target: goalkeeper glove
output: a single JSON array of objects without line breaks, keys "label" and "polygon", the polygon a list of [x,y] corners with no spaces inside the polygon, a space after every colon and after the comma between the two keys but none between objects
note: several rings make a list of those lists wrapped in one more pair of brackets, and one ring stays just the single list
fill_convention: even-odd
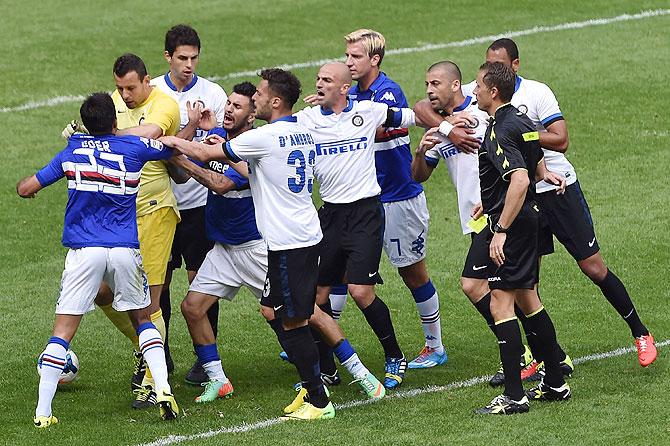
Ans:
[{"label": "goalkeeper glove", "polygon": [[71,122],[66,125],[61,134],[63,138],[68,139],[76,133],[88,134],[88,131],[84,125],[80,123],[76,120],[72,120]]}]

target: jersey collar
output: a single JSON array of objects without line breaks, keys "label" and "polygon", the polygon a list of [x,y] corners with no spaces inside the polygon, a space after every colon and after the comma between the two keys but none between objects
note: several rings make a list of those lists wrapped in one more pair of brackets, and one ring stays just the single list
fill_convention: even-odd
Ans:
[{"label": "jersey collar", "polygon": [[270,124],[273,123],[280,121],[290,122],[294,123],[297,122],[297,117],[292,115],[288,115],[283,117],[282,117],[269,122]]},{"label": "jersey collar", "polygon": [[453,109],[453,112],[459,112],[467,108],[470,104],[472,100],[472,97],[467,95],[463,103]]},{"label": "jersey collar", "polygon": [[[353,101],[349,97],[347,98],[348,102],[347,105],[343,110],[342,112],[347,112],[352,110],[353,106]],[[326,116],[330,115],[334,113],[332,109],[324,109],[323,107],[319,107],[322,115]]]},{"label": "jersey collar", "polygon": [[514,92],[516,93],[518,90],[523,79],[521,76],[517,75],[516,78],[515,87]]},{"label": "jersey collar", "polygon": [[[171,80],[169,75],[169,71],[164,75],[164,79],[166,83],[170,89],[176,92],[178,92],[177,88]],[[192,88],[196,83],[198,79],[198,76],[194,73],[192,81],[182,90],[182,92],[186,92]]]},{"label": "jersey collar", "polygon": [[[378,76],[372,83],[368,89],[369,90],[363,90],[366,91],[372,91],[373,96],[387,78],[387,76],[384,72],[380,72]],[[358,92],[362,92],[364,91],[359,89],[361,88],[357,82],[356,88]]]}]

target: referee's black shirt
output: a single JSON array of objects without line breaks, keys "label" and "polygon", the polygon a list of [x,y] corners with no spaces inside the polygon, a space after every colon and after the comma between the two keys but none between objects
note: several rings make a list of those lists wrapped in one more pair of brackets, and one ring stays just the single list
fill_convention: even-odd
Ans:
[{"label": "referee's black shirt", "polygon": [[509,103],[496,109],[494,117],[490,121],[478,153],[479,157],[479,171],[482,203],[484,212],[492,216],[497,216],[502,212],[511,174],[516,170],[522,169],[527,171],[530,181],[529,189],[525,198],[524,205],[534,200],[535,178],[537,165],[544,156],[539,141],[539,135],[533,124],[527,116]]}]

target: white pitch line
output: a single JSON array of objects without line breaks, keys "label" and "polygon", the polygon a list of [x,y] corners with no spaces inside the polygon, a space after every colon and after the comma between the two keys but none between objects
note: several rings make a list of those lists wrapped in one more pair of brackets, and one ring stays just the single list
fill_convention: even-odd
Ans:
[{"label": "white pitch line", "polygon": [[[606,18],[597,18],[579,22],[570,22],[549,26],[536,26],[531,28],[492,35],[481,36],[459,41],[442,43],[436,43],[413,47],[391,49],[385,54],[409,54],[451,48],[461,47],[490,42],[497,39],[505,37],[509,38],[551,32],[605,25],[615,23],[669,15],[670,9],[645,10],[635,14],[623,14],[618,16]],[[29,110],[53,106],[64,103],[77,102],[83,100],[85,96],[77,95],[56,96],[42,101],[32,101],[15,107],[0,107],[0,113],[5,113]],[[291,64],[278,65],[278,67],[287,70],[316,67],[332,61],[339,60],[339,58],[331,58]],[[262,68],[252,70],[237,72],[221,75],[214,75],[207,78],[215,81],[255,76]]]},{"label": "white pitch line", "polygon": [[[243,433],[263,429],[284,422],[281,418],[273,418],[250,424],[245,423],[236,426],[212,430],[197,434],[185,435],[172,435],[160,438],[150,443],[144,443],[137,446],[164,446],[216,436],[229,433]],[[398,391],[389,395],[384,399],[403,398],[411,398],[426,394],[446,392],[469,387],[488,382],[492,375],[486,375],[452,383],[441,386],[434,385],[413,389]],[[580,364],[624,355],[636,351],[635,347],[623,347],[611,351],[583,356],[572,360],[576,364]],[[355,400],[335,405],[337,410],[343,410],[375,403],[376,400],[367,399],[365,400]],[[657,348],[664,347],[670,345],[670,339],[655,343]]]}]

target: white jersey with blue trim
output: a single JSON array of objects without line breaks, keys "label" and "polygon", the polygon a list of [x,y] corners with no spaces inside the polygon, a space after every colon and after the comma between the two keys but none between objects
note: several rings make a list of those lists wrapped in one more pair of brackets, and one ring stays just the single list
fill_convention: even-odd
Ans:
[{"label": "white jersey with blue trim", "polygon": [[322,234],[319,219],[311,197],[313,187],[314,167],[316,153],[313,136],[308,129],[293,116],[286,116],[261,127],[247,131],[226,143],[224,150],[229,159],[235,162],[246,160],[249,164],[249,181],[254,204],[257,226],[269,249],[273,251],[294,249],[316,245],[322,238]]},{"label": "white jersey with blue trim", "polygon": [[[515,92],[510,103],[530,118],[538,131],[543,131],[554,122],[564,119],[557,100],[553,92],[547,85],[540,82],[523,78],[517,75]],[[548,170],[565,176],[567,185],[572,184],[577,181],[577,176],[574,168],[563,153],[543,148],[545,162]],[[540,193],[555,190],[557,186],[539,180],[536,184],[536,192]],[[475,81],[463,87],[463,93],[474,91]]]},{"label": "white jersey with blue trim", "polygon": [[[190,102],[192,106],[198,102],[215,113],[218,126],[222,126],[225,106],[227,100],[227,96],[224,90],[220,85],[194,74],[192,81],[180,92],[170,79],[169,72],[162,76],[152,79],[150,83],[169,95],[179,104],[180,112],[180,129],[184,128],[188,122],[187,108],[186,103]],[[171,183],[180,210],[190,209],[206,205],[207,199],[207,189],[193,179],[189,179],[185,184]],[[202,141],[207,135],[207,131],[198,128],[192,141]]]},{"label": "white jersey with blue trim", "polygon": [[308,107],[295,114],[299,121],[308,128],[314,136],[316,144],[316,159],[314,170],[322,200],[329,203],[352,203],[359,200],[380,195],[381,191],[377,177],[374,145],[376,130],[387,122],[391,113],[395,125],[413,125],[413,115],[407,112],[391,110],[386,104],[369,101],[356,102],[349,100],[345,109],[340,113],[335,113],[330,110],[325,110],[321,107]]},{"label": "white jersey with blue trim", "polygon": [[[473,231],[467,224],[471,217],[471,211],[474,206],[481,201],[479,178],[479,165],[478,154],[461,152],[450,140],[438,133],[445,142],[441,143],[426,151],[425,156],[426,163],[433,168],[437,167],[440,158],[444,158],[451,179],[456,189],[459,213],[463,234],[467,234]],[[488,114],[478,108],[477,101],[471,96],[466,96],[465,101],[453,110],[453,115],[464,113],[468,114],[477,121],[472,128],[475,132],[473,136],[482,142],[488,123]]]}]

